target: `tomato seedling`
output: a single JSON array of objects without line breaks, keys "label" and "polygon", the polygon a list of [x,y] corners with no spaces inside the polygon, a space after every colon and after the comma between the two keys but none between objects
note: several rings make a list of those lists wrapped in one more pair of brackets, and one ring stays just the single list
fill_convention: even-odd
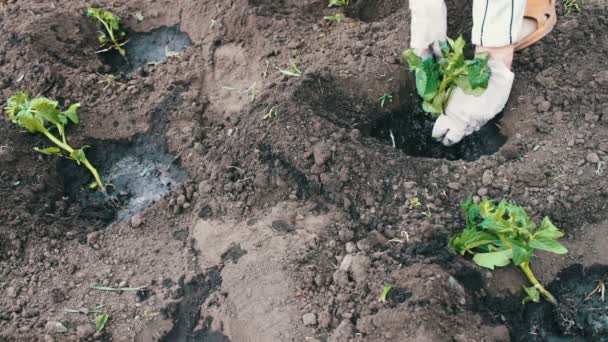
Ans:
[{"label": "tomato seedling", "polygon": [[533,273],[530,267],[530,262],[535,249],[561,254],[567,253],[567,249],[556,240],[565,235],[555,227],[548,217],[545,217],[539,227],[530,219],[523,208],[509,203],[504,200],[497,205],[486,198],[477,205],[470,196],[463,205],[466,215],[466,228],[460,233],[450,239],[448,247],[463,255],[468,253],[473,255],[473,261],[478,265],[490,269],[506,266],[512,262],[522,270],[532,285],[532,287],[523,287],[527,295],[522,302],[540,302],[540,293],[552,304],[558,303],[551,293],[542,286]]},{"label": "tomato seedling", "polygon": [[125,40],[126,34],[120,27],[120,18],[109,11],[90,7],[87,10],[87,16],[96,19],[100,25],[98,33],[98,40],[101,45],[102,49],[96,53],[105,52],[114,49],[118,51],[123,57],[126,55],[126,51],[123,47],[129,40]]},{"label": "tomato seedling", "polygon": [[452,92],[456,87],[460,87],[465,93],[478,96],[484,92],[488,85],[491,74],[491,70],[488,64],[488,53],[477,54],[473,60],[465,60],[464,52],[465,44],[465,39],[461,35],[456,41],[449,38],[445,41],[440,42],[442,56],[436,62],[433,56],[423,59],[415,54],[414,49],[407,49],[402,54],[402,58],[407,62],[411,71],[415,72],[417,94],[424,99],[422,109],[436,118],[443,113]]},{"label": "tomato seedling", "polygon": [[[44,149],[34,148],[37,152],[49,155],[53,155],[74,160],[79,166],[81,163],[91,172],[95,181],[88,187],[93,188],[97,187],[100,191],[105,192],[105,187],[97,171],[90,163],[87,159],[84,150],[90,146],[84,146],[79,149],[74,149],[67,143],[66,126],[70,121],[75,124],[79,124],[79,117],[77,112],[80,106],[78,103],[70,105],[67,110],[61,112],[58,108],[58,102],[47,98],[41,97],[30,99],[28,95],[22,92],[19,92],[8,99],[4,109],[10,120],[19,127],[23,128],[32,133],[42,133],[57,146],[45,148]],[[59,137],[50,132],[54,129],[58,131]]]}]

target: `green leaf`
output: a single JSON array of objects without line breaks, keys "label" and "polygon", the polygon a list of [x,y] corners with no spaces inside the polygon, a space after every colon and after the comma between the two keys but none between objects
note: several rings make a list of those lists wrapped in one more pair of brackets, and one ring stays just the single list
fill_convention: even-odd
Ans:
[{"label": "green leaf", "polygon": [[532,257],[533,252],[531,247],[520,241],[512,239],[509,239],[508,242],[511,243],[513,251],[513,263],[518,266],[526,262],[529,262]]},{"label": "green leaf", "polygon": [[568,252],[567,248],[562,245],[557,241],[551,238],[546,237],[542,236],[537,236],[530,241],[530,246],[534,248],[550,252],[557,254],[565,254]]},{"label": "green leaf", "polygon": [[416,54],[412,48],[403,51],[402,55],[402,59],[407,63],[410,68],[411,72],[417,69],[422,67],[422,58],[417,55]]},{"label": "green leaf", "polygon": [[527,296],[522,300],[522,304],[526,304],[526,303],[531,301],[536,303],[540,302],[540,293],[536,287],[532,286],[533,287],[524,287],[524,289],[527,294]]},{"label": "green leaf", "polygon": [[65,115],[68,118],[75,124],[79,124],[79,118],[78,113],[77,113],[80,107],[80,103],[78,103],[70,105],[68,109],[61,114]]},{"label": "green leaf", "polygon": [[442,108],[440,107],[435,106],[435,104],[428,102],[424,101],[422,107],[423,111],[434,115],[438,115],[443,113]]},{"label": "green leaf", "polygon": [[84,150],[89,146],[83,146],[83,147],[79,149],[75,149],[71,154],[70,152],[70,158],[74,160],[79,164],[87,159]]},{"label": "green leaf", "polygon": [[534,238],[543,237],[552,239],[556,239],[564,236],[564,234],[556,227],[554,225],[548,217],[544,217],[543,221],[542,221],[541,225],[534,235]]},{"label": "green leaf", "polygon": [[103,331],[110,316],[109,317],[108,313],[105,312],[101,314],[96,316],[95,318],[95,322],[96,332],[100,333],[99,332]]},{"label": "green leaf", "polygon": [[22,112],[24,110],[28,107],[29,96],[23,92],[18,92],[18,93],[10,97],[9,98],[4,109],[5,112],[9,118],[13,123],[16,123],[18,113]]},{"label": "green leaf", "polygon": [[451,238],[448,244],[448,247],[463,255],[467,252],[479,247],[495,243],[495,242],[499,241],[495,236],[482,231],[474,230],[476,229],[465,229],[465,230]]},{"label": "green leaf", "polygon": [[48,155],[62,156],[62,151],[60,148],[56,147],[50,147],[42,149],[36,148],[33,149],[40,153]]},{"label": "green leaf", "polygon": [[349,0],[330,0],[329,3],[328,7],[332,8],[333,7],[344,7],[348,6],[349,2]]},{"label": "green leaf", "polygon": [[34,118],[33,113],[29,112],[18,117],[18,124],[22,127],[31,132],[38,132],[42,133],[46,132],[46,129],[42,123],[38,119]]},{"label": "green leaf", "polygon": [[501,267],[509,265],[511,259],[513,255],[513,249],[508,249],[494,252],[482,253],[475,254],[473,260],[477,265],[494,270],[495,267]]},{"label": "green leaf", "polygon": [[384,287],[379,299],[381,302],[385,302],[389,293],[393,287],[393,286],[388,285],[390,286],[384,286]]}]

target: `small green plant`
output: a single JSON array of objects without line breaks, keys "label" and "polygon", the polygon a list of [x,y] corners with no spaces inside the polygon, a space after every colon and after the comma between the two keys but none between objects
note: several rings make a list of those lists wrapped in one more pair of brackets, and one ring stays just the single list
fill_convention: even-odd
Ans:
[{"label": "small green plant", "polygon": [[295,63],[292,63],[289,68],[290,69],[283,69],[277,68],[281,74],[291,77],[300,77],[302,76],[302,72]]},{"label": "small green plant", "polygon": [[99,333],[104,330],[105,327],[107,322],[110,317],[108,313],[107,312],[103,312],[95,317],[95,322],[96,332]]},{"label": "small green plant", "polygon": [[324,16],[323,19],[329,21],[333,22],[340,23],[346,18],[344,14],[340,13],[337,13],[337,14],[329,16]]},{"label": "small green plant", "polygon": [[379,298],[379,301],[382,302],[386,302],[388,295],[392,289],[394,287],[389,285],[383,287],[383,290]]},{"label": "small green plant", "polygon": [[565,13],[566,15],[570,15],[574,12],[578,12],[579,14],[582,10],[582,8],[581,3],[584,1],[574,0],[564,0],[564,5]]},{"label": "small green plant", "polygon": [[334,7],[345,7],[349,5],[350,0],[329,0],[329,5],[327,6],[331,8]]},{"label": "small green plant", "polygon": [[409,209],[414,209],[418,208],[421,204],[418,197],[412,197],[414,198],[410,198],[408,202],[409,202]]},{"label": "small green plant", "polygon": [[[66,126],[70,121],[75,124],[79,124],[79,117],[77,112],[80,106],[78,103],[70,105],[68,109],[62,112],[58,108],[58,102],[47,98],[41,97],[30,99],[28,95],[22,92],[20,92],[8,99],[4,109],[10,120],[19,127],[23,128],[32,133],[42,133],[57,146],[42,149],[36,148],[34,149],[43,154],[59,156],[74,160],[78,164],[82,164],[90,171],[93,176],[95,181],[88,186],[91,188],[97,188],[105,193],[105,187],[97,171],[90,163],[87,159],[84,150],[90,146],[84,146],[79,149],[75,149],[68,144],[66,133]],[[50,130],[56,130],[60,137],[55,136]]]},{"label": "small green plant", "polygon": [[533,273],[530,267],[530,262],[535,249],[561,254],[567,253],[567,249],[556,240],[565,235],[555,227],[548,217],[545,217],[539,227],[530,219],[523,208],[509,203],[504,200],[497,205],[486,198],[477,205],[470,196],[467,201],[463,204],[463,208],[466,213],[466,227],[462,232],[451,238],[448,246],[462,255],[469,253],[473,255],[473,261],[478,265],[490,269],[506,266],[512,262],[522,270],[532,285],[524,288],[527,295],[522,302],[539,302],[541,293],[552,305],[558,303],[551,293],[542,286]]},{"label": "small green plant", "polygon": [[389,94],[385,93],[383,95],[379,97],[378,101],[382,109],[387,101],[390,103],[392,103],[393,99],[393,96]]},{"label": "small green plant", "polygon": [[90,7],[87,10],[87,16],[96,19],[101,26],[98,32],[98,40],[102,48],[98,53],[108,51],[114,49],[118,51],[122,56],[126,56],[126,51],[123,47],[129,40],[125,40],[126,34],[120,27],[120,18],[109,11]]},{"label": "small green plant", "polygon": [[464,52],[465,44],[465,39],[461,36],[455,40],[450,39],[440,42],[442,57],[436,62],[433,56],[423,59],[417,56],[413,49],[407,49],[402,54],[402,58],[407,62],[411,71],[415,72],[417,94],[424,99],[422,109],[436,118],[443,113],[452,92],[456,87],[460,87],[465,93],[478,96],[484,92],[488,85],[491,74],[491,70],[488,64],[488,53],[478,54],[473,60],[465,60]]}]

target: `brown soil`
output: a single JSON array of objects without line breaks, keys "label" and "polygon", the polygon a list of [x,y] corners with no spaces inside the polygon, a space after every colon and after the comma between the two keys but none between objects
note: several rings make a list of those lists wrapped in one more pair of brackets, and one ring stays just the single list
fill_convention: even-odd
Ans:
[{"label": "brown soil", "polygon": [[[71,172],[62,161],[39,155],[31,149],[46,143],[42,138],[21,131],[4,118],[0,122],[0,341],[479,341],[540,340],[569,333],[584,341],[605,339],[605,304],[596,298],[583,306],[576,306],[605,272],[608,222],[608,101],[608,7],[604,1],[586,1],[583,12],[562,17],[552,34],[517,56],[515,90],[499,124],[507,140],[496,154],[478,153],[469,161],[409,156],[385,138],[374,137],[370,129],[390,113],[412,112],[416,104],[409,75],[397,57],[408,41],[409,14],[406,1],[355,0],[346,11],[348,19],[339,25],[323,22],[322,16],[336,12],[326,8],[326,1],[256,0],[207,1],[127,0],[96,2],[123,17],[123,24],[130,33],[176,26],[188,35],[193,44],[160,64],[142,66],[129,73],[116,71],[96,54],[95,26],[85,16],[86,5],[79,1],[0,0],[0,98],[5,99],[19,90],[58,99],[63,104],[81,102],[81,125],[68,131],[72,143],[116,146],[158,143],[138,154],[141,161],[167,148],[171,167],[184,169],[189,176],[133,218],[114,220],[116,212],[73,184],[89,182],[87,173]],[[448,237],[463,227],[459,205],[469,193],[520,202],[536,220],[547,214],[568,234],[563,240],[571,252],[561,257],[539,254],[532,264],[540,279],[553,290],[563,306],[548,309],[544,304],[520,305],[525,278],[513,267],[487,273],[445,248]],[[470,29],[470,3],[449,0],[451,35]],[[111,316],[103,332],[94,333],[94,309],[100,305]],[[137,292],[107,292],[90,288],[94,283],[113,287],[148,286]],[[287,68],[293,61],[304,71],[302,77],[283,77],[276,68]],[[93,151],[98,164],[123,152],[118,148]],[[386,303],[377,300],[385,285],[396,286]],[[381,109],[377,100],[384,93],[394,94],[393,102]],[[483,146],[486,137],[478,135],[468,139],[470,146]],[[409,198],[419,197],[421,208],[409,209]],[[140,139],[150,133],[158,140]]]}]

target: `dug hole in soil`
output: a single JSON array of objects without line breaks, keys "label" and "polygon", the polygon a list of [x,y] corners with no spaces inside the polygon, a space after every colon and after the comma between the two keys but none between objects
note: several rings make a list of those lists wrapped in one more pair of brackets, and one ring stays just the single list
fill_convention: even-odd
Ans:
[{"label": "dug hole in soil", "polygon": [[[586,298],[606,278],[608,258],[605,247],[608,224],[608,70],[604,59],[608,52],[608,7],[602,0],[585,1],[582,12],[566,16],[560,1],[558,25],[550,35],[515,57],[515,87],[505,111],[484,129],[453,148],[445,148],[428,139],[431,123],[422,119],[410,74],[397,58],[409,40],[408,1],[355,0],[344,12],[348,19],[337,25],[322,18],[343,10],[327,9],[326,1],[231,0],[227,1],[101,1],[94,4],[118,14],[131,40],[127,46],[129,64],[117,56],[97,54],[96,29],[82,2],[0,1],[0,97],[3,101],[19,90],[56,99],[64,106],[81,102],[81,124],[70,128],[67,135],[74,146],[91,145],[87,155],[112,187],[107,198],[88,189],[89,173],[68,161],[37,154],[32,147],[48,147],[44,138],[21,131],[5,118],[0,123],[0,341],[543,341],[552,340],[603,341],[608,333],[608,309],[599,292]],[[566,235],[562,240],[570,252],[562,256],[538,253],[531,263],[535,273],[561,303],[555,308],[545,303],[521,305],[526,278],[513,266],[489,272],[447,249],[448,238],[464,227],[460,204],[470,194],[520,203],[537,222],[548,215]],[[471,30],[470,3],[448,0],[450,36]],[[110,316],[103,330],[96,333],[94,318],[104,311]],[[279,73],[295,62],[303,72],[300,78]],[[377,98],[388,93],[394,97],[381,108]],[[378,301],[384,287],[393,286],[385,301]],[[92,285],[124,289],[120,291],[102,291]]]}]

